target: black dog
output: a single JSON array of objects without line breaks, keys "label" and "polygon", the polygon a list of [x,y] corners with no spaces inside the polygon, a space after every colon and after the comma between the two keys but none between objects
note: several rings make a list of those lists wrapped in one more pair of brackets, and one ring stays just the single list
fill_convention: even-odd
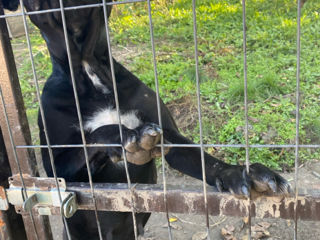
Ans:
[{"label": "black dog", "polygon": [[[74,73],[80,105],[81,115],[84,121],[85,135],[87,143],[121,143],[117,115],[115,108],[114,96],[102,8],[89,8],[78,10],[66,11],[67,29],[68,33]],[[159,128],[155,93],[145,85],[122,65],[112,59],[114,66],[120,105],[122,129],[124,138],[122,143],[126,151],[126,156],[129,162],[129,171],[132,182],[147,183],[156,183],[156,170],[153,158],[160,155],[159,149],[154,146],[159,142],[161,130],[166,141],[179,144],[188,144],[193,143],[181,135],[170,113],[161,101],[162,122],[163,129]],[[32,22],[39,27],[49,49],[53,66],[52,74],[47,81],[43,90],[42,99],[50,144],[78,144],[82,143],[66,48],[60,12],[37,15],[30,15]],[[289,184],[280,176],[260,164],[251,164],[250,169],[250,177],[246,174],[244,166],[236,166],[227,164],[205,153],[206,182],[221,191],[229,191],[236,194],[247,195],[252,188],[259,191],[270,191],[278,193],[286,193],[290,191]],[[124,158],[121,148],[106,148],[97,147],[88,149],[90,168],[94,182],[127,182],[124,166],[120,160]],[[53,152],[57,175],[64,178],[68,181],[88,181],[87,171],[83,148],[55,148]],[[102,229],[103,237],[109,240],[125,240],[134,239],[131,213],[99,212],[99,217]],[[201,156],[199,148],[172,148],[166,151],[166,160],[170,166],[182,172],[198,179],[202,179],[201,162]],[[77,211],[75,215],[68,220],[70,231],[73,239],[98,239],[98,233],[93,211]],[[59,0],[23,0],[28,11],[50,9],[59,7]],[[48,176],[53,176],[47,149],[42,149],[43,162]],[[71,6],[102,2],[98,0],[64,0],[65,6]],[[140,234],[150,215],[151,214],[140,214],[136,216]],[[39,121],[41,145],[47,144],[44,132],[44,128],[40,115]],[[112,9],[108,8],[108,17]]]}]

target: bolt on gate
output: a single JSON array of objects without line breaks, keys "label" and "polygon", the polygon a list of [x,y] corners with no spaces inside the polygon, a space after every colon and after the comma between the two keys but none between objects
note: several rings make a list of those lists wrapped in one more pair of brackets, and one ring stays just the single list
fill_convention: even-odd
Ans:
[{"label": "bolt on gate", "polygon": [[[298,189],[298,184],[299,148],[320,148],[320,145],[299,145],[300,59],[300,23],[301,5],[299,0],[297,4],[297,37],[296,100],[296,135],[295,144],[281,145],[249,145],[248,134],[248,110],[246,30],[246,1],[242,0],[243,28],[243,40],[244,114],[245,124],[244,128],[245,144],[204,144],[203,135],[199,72],[197,33],[196,0],[192,0],[194,48],[197,98],[200,144],[173,144],[165,143],[162,135],[160,145],[162,153],[162,184],[131,184],[128,168],[126,172],[128,184],[93,183],[89,170],[89,183],[68,183],[54,174],[54,178],[46,178],[40,177],[36,165],[34,149],[48,148],[53,168],[52,148],[75,147],[83,148],[88,166],[87,148],[98,146],[86,143],[82,121],[76,91],[74,91],[83,143],[79,145],[31,145],[31,138],[12,50],[6,24],[4,19],[16,16],[22,16],[29,51],[36,90],[41,112],[43,117],[43,111],[40,99],[40,92],[28,29],[27,16],[49,12],[60,12],[62,16],[63,26],[70,66],[72,65],[66,27],[65,11],[74,11],[85,8],[103,8],[110,60],[112,55],[107,13],[107,6],[143,2],[147,4],[149,19],[150,35],[159,120],[160,127],[162,126],[161,119],[158,72],[152,21],[151,0],[132,0],[113,2],[100,1],[101,3],[70,7],[63,7],[63,0],[59,1],[61,8],[28,12],[23,8],[23,1],[21,0],[22,12],[11,14],[4,14],[2,6],[0,6],[1,41],[0,50],[0,79],[1,117],[0,122],[4,143],[0,134],[0,164],[6,176],[1,176],[0,197],[0,239],[53,239],[47,215],[59,215],[63,218],[64,228],[69,229],[65,219],[70,217],[78,210],[94,210],[96,214],[97,229],[102,240],[98,211],[109,211],[132,212],[135,234],[135,238],[138,239],[138,232],[135,218],[135,214],[141,212],[159,212],[166,213],[168,232],[168,239],[173,239],[169,218],[169,213],[204,214],[206,224],[207,236],[210,240],[209,229],[209,215],[219,215],[249,217],[249,224],[252,217],[264,218],[268,217],[288,219],[293,219],[295,223],[294,239],[297,239],[298,219],[320,221],[320,189]],[[208,147],[229,147],[244,148],[246,152],[246,165],[250,166],[249,155],[249,148],[295,148],[295,169],[294,194],[290,196],[253,196],[249,199],[237,198],[229,194],[216,192],[208,189],[204,178],[202,190],[194,187],[167,186],[164,147],[192,147],[201,149],[202,165],[202,174],[205,175],[203,150]],[[110,61],[115,98],[119,121],[120,134],[122,135],[117,89],[112,61]],[[99,147],[121,147],[125,151],[121,144],[100,144]],[[74,89],[76,89],[72,66],[70,69]],[[27,232],[21,231],[22,221]],[[123,154],[125,163],[127,165],[126,154]],[[19,215],[13,214],[13,205],[15,210]],[[8,178],[8,185],[4,179]]]}]

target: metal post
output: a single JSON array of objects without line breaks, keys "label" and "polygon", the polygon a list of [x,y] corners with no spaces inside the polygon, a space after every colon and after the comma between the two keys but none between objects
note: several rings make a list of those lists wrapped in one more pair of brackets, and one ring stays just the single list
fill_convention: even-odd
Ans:
[{"label": "metal post", "polygon": [[[160,128],[163,129],[162,118],[160,98],[159,89],[159,85],[158,74],[157,65],[156,54],[154,38],[154,29],[152,19],[152,13],[151,4],[150,0],[148,0],[148,10],[149,20],[150,38],[152,51],[154,72],[155,79],[156,95],[157,102],[158,118]],[[167,203],[167,198],[166,194],[167,190],[166,171],[166,165],[164,153],[164,137],[162,132],[160,141],[161,147],[161,155],[162,171],[163,187],[163,191],[164,201],[166,209],[166,217],[168,230],[168,234],[169,240],[173,240],[172,234],[172,230],[171,228],[169,215]]]},{"label": "metal post", "polygon": [[[249,139],[248,134],[249,136],[248,128],[249,124],[248,117],[248,90],[247,69],[247,40],[246,35],[247,37],[246,31],[247,27],[246,26],[246,0],[242,0],[242,11],[243,41],[243,63],[244,85],[244,97],[245,119],[245,126],[244,133],[245,137],[246,165],[246,171],[249,176],[249,168],[250,164],[249,155]],[[248,207],[248,240],[251,240],[251,210],[250,206],[251,206],[250,196],[249,195],[248,202],[249,202]]]},{"label": "metal post", "polygon": [[295,172],[294,183],[295,199],[294,210],[295,216],[294,223],[294,240],[298,239],[297,235],[298,231],[298,218],[297,214],[298,210],[298,178],[299,156],[299,136],[300,114],[299,112],[300,108],[300,65],[301,47],[301,43],[300,39],[301,35],[301,1],[299,0],[297,2],[297,36],[296,49],[297,53],[296,54],[296,132],[295,145],[296,143],[295,152]]},{"label": "metal post", "polygon": [[[11,205],[8,211],[0,211],[0,239],[6,240],[9,239],[14,239],[25,240],[27,239],[21,216],[15,212],[15,210]],[[11,176],[11,172],[6,151],[4,144],[1,128],[0,129],[0,199],[5,197],[3,189],[1,191],[1,187],[8,187],[8,177]]]},{"label": "metal post", "polygon": [[[3,131],[4,141],[7,150],[9,162],[11,168],[12,174],[18,174],[20,168],[22,174],[27,174],[33,176],[37,176],[38,174],[34,152],[27,149],[17,150],[12,143],[13,142],[18,145],[31,145],[31,141],[30,132],[26,115],[22,96],[12,50],[10,43],[9,36],[5,20],[3,17],[0,21],[0,67],[0,87],[2,91],[2,95],[4,102],[1,101],[1,104],[7,103],[3,107],[2,105],[0,112],[0,125]],[[27,232],[28,239],[39,239],[48,240],[53,239],[49,225],[49,221],[47,217],[37,216],[32,217],[30,214],[23,214],[23,219]],[[8,120],[10,126],[7,125],[5,114],[3,110],[6,107]],[[0,15],[4,14],[2,6],[0,6]],[[12,139],[10,139],[10,135],[12,132]]]},{"label": "metal post", "polygon": [[196,1],[194,0],[192,1],[193,23],[193,30],[195,59],[196,79],[197,98],[198,112],[199,131],[200,139],[201,162],[202,169],[203,187],[203,198],[205,206],[206,224],[207,236],[207,240],[210,240],[210,225],[208,209],[207,188],[206,178],[205,165],[204,151],[203,138],[202,116],[201,105],[200,83],[199,68],[198,48],[197,31],[197,26],[196,5]]}]

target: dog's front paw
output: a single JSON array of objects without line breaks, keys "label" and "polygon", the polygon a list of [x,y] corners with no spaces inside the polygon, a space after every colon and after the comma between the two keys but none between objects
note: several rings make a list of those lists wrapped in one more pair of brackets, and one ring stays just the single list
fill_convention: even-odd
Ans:
[{"label": "dog's front paw", "polygon": [[231,166],[219,172],[216,177],[215,184],[218,190],[222,192],[230,191],[232,194],[249,196],[251,190],[262,193],[271,194],[287,194],[291,192],[291,188],[289,183],[283,178],[278,174],[272,171],[266,167],[258,163],[255,163],[250,166],[249,176],[246,171],[245,166]]},{"label": "dog's front paw", "polygon": [[[126,150],[126,155],[128,162],[138,165],[141,165],[147,163],[153,159],[153,158],[161,156],[161,148],[155,146],[159,143],[161,136],[162,131],[159,126],[153,123],[147,123],[143,125],[139,131],[132,131],[131,134],[128,134],[125,141],[124,147]],[[165,148],[164,151],[165,155],[169,150],[169,148]]]},{"label": "dog's front paw", "polygon": [[215,184],[219,192],[229,192],[233,194],[240,195],[244,195],[249,196],[251,188],[251,183],[250,179],[246,173],[246,169],[241,166],[239,166],[229,165],[228,168],[222,170],[218,172],[218,173],[215,180]]},{"label": "dog's front paw", "polygon": [[278,174],[272,171],[268,168],[261,164],[257,163],[250,165],[250,170],[249,172],[250,178],[252,182],[252,186],[255,191],[265,193],[263,192],[269,193],[284,194],[288,194],[292,192],[290,184],[282,177]]}]

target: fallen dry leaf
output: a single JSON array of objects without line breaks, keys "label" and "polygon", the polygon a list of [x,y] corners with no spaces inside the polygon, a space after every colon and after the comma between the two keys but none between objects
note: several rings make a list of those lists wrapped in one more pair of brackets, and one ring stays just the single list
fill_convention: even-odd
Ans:
[{"label": "fallen dry leaf", "polygon": [[270,223],[266,222],[261,222],[257,224],[265,228],[266,229],[267,229],[272,225]]},{"label": "fallen dry leaf", "polygon": [[249,217],[243,217],[243,220],[244,224],[248,224],[249,222]]},{"label": "fallen dry leaf", "polygon": [[252,233],[252,237],[253,239],[257,239],[258,240],[263,238],[271,236],[269,235],[271,234],[267,231],[262,232],[258,231],[260,232],[254,232]]},{"label": "fallen dry leaf", "polygon": [[289,220],[287,220],[287,226],[290,227],[291,225],[291,221]]},{"label": "fallen dry leaf", "polygon": [[279,107],[280,105],[281,104],[277,104],[271,103],[273,104],[269,104],[274,107]]},{"label": "fallen dry leaf", "polygon": [[270,223],[266,222],[260,222],[251,227],[252,237],[254,239],[259,239],[263,238],[268,237],[270,236],[270,232],[267,230],[271,225]]},{"label": "fallen dry leaf", "polygon": [[140,240],[155,240],[155,238],[153,237],[148,237],[140,236]]},{"label": "fallen dry leaf", "polygon": [[235,229],[235,227],[233,226],[227,225],[221,229],[221,234],[225,240],[237,240],[233,235],[233,233]]},{"label": "fallen dry leaf", "polygon": [[172,224],[170,225],[172,229],[178,230],[182,230],[182,226],[176,224]]},{"label": "fallen dry leaf", "polygon": [[259,121],[259,119],[252,117],[249,116],[248,119],[253,122],[256,123],[260,122]]},{"label": "fallen dry leaf", "polygon": [[195,233],[192,237],[192,240],[206,240],[207,238],[207,232],[199,232]]},{"label": "fallen dry leaf", "polygon": [[170,217],[169,220],[170,223],[175,222],[178,220],[178,219],[174,217]]},{"label": "fallen dry leaf", "polygon": [[228,232],[232,232],[236,229],[235,228],[234,226],[226,225],[225,228],[226,228]]},{"label": "fallen dry leaf", "polygon": [[248,240],[249,239],[249,235],[244,235],[242,238],[242,240]]}]

